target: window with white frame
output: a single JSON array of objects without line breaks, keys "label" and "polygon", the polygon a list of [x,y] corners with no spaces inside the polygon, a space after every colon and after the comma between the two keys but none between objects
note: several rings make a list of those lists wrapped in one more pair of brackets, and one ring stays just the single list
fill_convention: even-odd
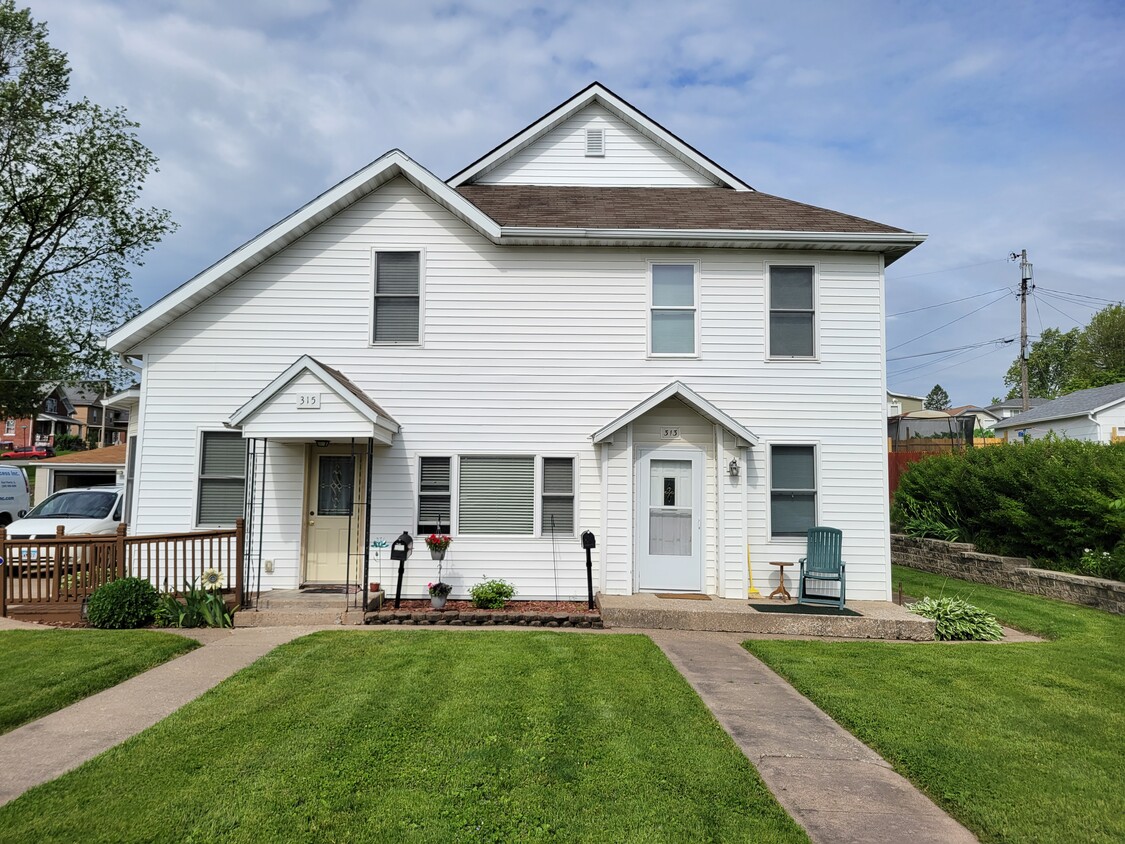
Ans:
[{"label": "window with white frame", "polygon": [[234,432],[206,431],[202,433],[199,471],[197,525],[220,525],[233,524],[236,519],[242,517],[244,512],[246,461],[246,445],[240,433]]},{"label": "window with white frame", "polygon": [[658,355],[694,356],[697,351],[696,324],[696,303],[697,299],[696,268],[695,264],[652,264],[651,272],[650,354]]},{"label": "window with white frame", "polygon": [[451,520],[451,457],[421,457],[417,530],[420,536],[435,533],[452,533]]},{"label": "window with white frame", "polygon": [[543,459],[543,470],[541,520],[543,534],[574,534],[574,458],[547,457]]},{"label": "window with white frame", "polygon": [[421,253],[416,251],[377,251],[375,255],[375,284],[373,329],[372,338],[374,343],[420,343]]},{"label": "window with white frame", "polygon": [[804,537],[809,529],[816,525],[816,460],[815,445],[773,445],[770,450],[771,462],[771,534],[775,537]]},{"label": "window with white frame", "polygon": [[459,461],[458,508],[457,532],[461,534],[500,535],[532,535],[534,531],[535,489],[535,458],[531,456],[462,456]]},{"label": "window with white frame", "polygon": [[15,434],[15,418],[7,418],[5,423],[5,427],[4,434],[10,436]]},{"label": "window with white frame", "polygon": [[46,399],[46,412],[51,413],[56,413],[58,409],[58,404],[57,399],[51,397]]},{"label": "window with white frame", "polygon": [[769,267],[769,356],[775,358],[811,358],[816,356],[815,327],[816,318],[815,297],[815,271],[813,266],[774,265]]}]

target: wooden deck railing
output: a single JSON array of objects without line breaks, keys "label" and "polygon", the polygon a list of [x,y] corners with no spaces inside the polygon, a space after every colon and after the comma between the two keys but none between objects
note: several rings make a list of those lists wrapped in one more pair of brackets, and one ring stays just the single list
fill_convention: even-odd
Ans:
[{"label": "wooden deck railing", "polygon": [[9,540],[5,528],[0,527],[0,615],[6,615],[11,605],[73,604],[78,606],[101,585],[117,577],[134,576],[150,580],[158,590],[176,592],[193,583],[209,568],[217,569],[224,577],[224,588],[233,589],[238,602],[243,598],[244,521],[238,518],[235,529],[169,534],[127,536],[124,524],[112,536],[65,536],[61,525],[52,539]]}]

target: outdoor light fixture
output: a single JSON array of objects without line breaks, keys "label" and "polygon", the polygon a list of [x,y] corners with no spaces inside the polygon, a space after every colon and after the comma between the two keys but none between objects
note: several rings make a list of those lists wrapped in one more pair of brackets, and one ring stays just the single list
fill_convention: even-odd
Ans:
[{"label": "outdoor light fixture", "polygon": [[738,477],[740,473],[740,467],[736,459],[732,459],[728,465],[728,472],[731,477]]},{"label": "outdoor light fixture", "polygon": [[315,441],[316,446],[322,448],[326,447],[330,444],[328,440],[323,440],[319,439]]}]

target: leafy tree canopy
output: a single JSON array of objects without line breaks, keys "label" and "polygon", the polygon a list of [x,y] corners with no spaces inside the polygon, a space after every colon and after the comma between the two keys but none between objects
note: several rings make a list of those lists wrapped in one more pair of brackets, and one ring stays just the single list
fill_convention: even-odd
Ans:
[{"label": "leafy tree canopy", "polygon": [[[1036,397],[1051,398],[1079,390],[1125,381],[1125,305],[1115,303],[1095,314],[1085,329],[1075,328],[1065,333],[1053,328],[1044,329],[1040,339],[1032,343],[1028,358],[1029,394]],[[1006,374],[1003,382],[1010,387],[1007,398],[1020,397],[1020,363],[1017,357]]]},{"label": "leafy tree canopy", "polygon": [[924,408],[930,410],[945,410],[951,406],[951,402],[950,397],[946,390],[939,384],[935,385],[926,397],[924,401]]},{"label": "leafy tree canopy", "polygon": [[13,0],[0,0],[0,415],[21,416],[34,411],[49,383],[100,377],[120,378],[122,374],[103,344],[104,335],[138,311],[129,283],[129,269],[173,227],[167,211],[138,205],[146,175],[156,170],[156,157],[135,137],[135,125],[120,108],[107,109],[86,100],[68,100],[70,71],[66,55],[48,44],[46,25],[33,20],[28,9],[17,9]]}]

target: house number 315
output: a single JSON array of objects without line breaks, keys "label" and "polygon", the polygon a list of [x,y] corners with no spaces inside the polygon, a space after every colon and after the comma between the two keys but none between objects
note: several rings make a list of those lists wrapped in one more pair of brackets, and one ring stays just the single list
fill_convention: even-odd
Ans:
[{"label": "house number 315", "polygon": [[296,397],[296,405],[297,409],[319,409],[321,405],[320,398],[320,394],[298,394]]}]

